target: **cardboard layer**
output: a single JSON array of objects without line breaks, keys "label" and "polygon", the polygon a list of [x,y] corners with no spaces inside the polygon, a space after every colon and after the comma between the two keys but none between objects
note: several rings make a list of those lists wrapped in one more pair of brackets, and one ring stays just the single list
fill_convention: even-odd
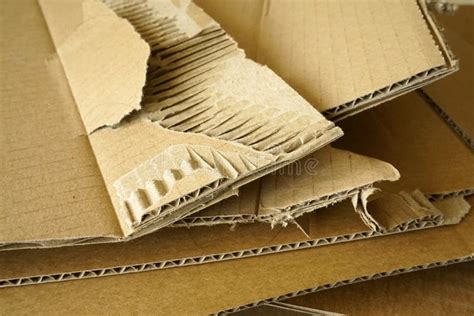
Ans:
[{"label": "cardboard layer", "polygon": [[73,236],[77,238],[87,238],[91,236],[120,236],[121,230],[100,173],[78,110],[69,89],[63,69],[52,42],[37,1],[1,1],[2,20],[1,53],[0,67],[5,75],[1,76],[1,91],[0,96],[2,105],[1,120],[1,161],[2,165],[0,238],[1,242],[55,239],[59,240]]},{"label": "cardboard layer", "polygon": [[[446,314],[463,315],[472,315],[474,311],[474,291],[474,263],[470,262],[450,266],[391,277],[346,286],[290,299],[284,302],[300,308],[320,309],[352,315],[438,315]],[[248,309],[251,314],[255,309]]]},{"label": "cardboard layer", "polygon": [[309,315],[323,316],[325,315],[329,316],[330,315],[335,316],[344,314],[335,313],[307,307],[299,305],[277,302],[269,303],[253,309],[249,309],[238,312],[235,314],[240,316],[245,315],[267,315],[286,316]]},{"label": "cardboard layer", "polygon": [[[0,286],[4,287],[100,277],[128,273],[140,272],[236,259],[314,247],[327,246],[334,244],[394,234],[440,226],[445,223],[458,224],[469,211],[470,207],[461,197],[452,197],[441,204],[435,202],[438,212],[444,214],[436,217],[414,218],[402,225],[392,227],[388,230],[376,231],[369,228],[354,210],[352,203],[347,201],[306,215],[309,227],[306,234],[293,225],[284,228],[279,226],[272,229],[264,223],[238,226],[235,230],[230,230],[224,225],[209,227],[171,228],[125,243],[100,244],[48,249],[13,250],[0,252]],[[396,209],[375,206],[370,208],[371,201],[368,206],[375,214],[377,220],[384,219],[388,220],[399,217]],[[404,207],[398,210],[404,212]]]},{"label": "cardboard layer", "polygon": [[[362,153],[390,162],[401,171],[401,179],[394,182],[380,182],[377,186],[387,193],[396,193],[397,197],[389,201],[383,200],[385,214],[390,207],[394,213],[402,213],[401,218],[394,215],[390,225],[396,226],[409,219],[396,201],[400,191],[410,192],[418,190],[429,198],[441,198],[451,195],[464,195],[474,192],[474,157],[471,152],[445,123],[432,106],[423,96],[416,93],[410,93],[368,112],[343,121],[341,125],[348,134],[335,145]],[[259,184],[254,183],[243,189],[240,195],[180,221],[175,224],[181,226],[207,225],[222,223],[236,224],[260,219],[275,223],[286,216],[291,219],[305,212],[311,211],[345,199],[370,192],[369,183],[374,181],[395,179],[382,171],[388,166],[375,160],[340,152],[335,149],[325,149],[281,170],[275,174],[262,178]],[[367,224],[374,229],[380,229],[373,219],[368,219]],[[280,205],[279,212],[274,212],[267,204]],[[310,201],[310,196],[314,199],[307,204],[300,201]],[[282,212],[282,203],[288,211]],[[381,222],[388,224],[387,220],[381,218]],[[301,175],[293,176],[300,171]]]},{"label": "cardboard layer", "polygon": [[309,1],[197,0],[196,2],[231,34],[252,59],[267,65],[328,117],[338,119],[348,116],[424,85],[454,71],[457,67],[427,9],[424,1],[403,1],[394,3],[390,1]]},{"label": "cardboard layer", "polygon": [[[86,311],[90,313],[127,313],[125,312],[164,314],[207,314],[240,307],[265,300],[277,300],[351,283],[472,259],[474,248],[472,231],[474,216],[470,213],[461,224],[403,234],[339,244],[328,247],[322,247],[259,257],[143,273],[137,273],[108,278],[87,279],[75,282],[57,283],[3,289],[0,301],[6,313],[30,311],[34,309],[36,313],[59,312],[77,313]],[[470,197],[470,204],[474,202]]]},{"label": "cardboard layer", "polygon": [[364,113],[341,122],[341,126],[347,135],[336,143],[336,147],[361,153],[390,163],[401,173],[400,181],[381,183],[380,186],[384,191],[395,192],[402,190],[409,192],[418,189],[427,195],[436,198],[458,193],[466,194],[474,191],[474,156],[472,152],[444,121],[424,98],[416,93],[410,93]]},{"label": "cardboard layer", "polygon": [[[2,139],[6,154],[2,159],[6,172],[1,190],[7,193],[1,204],[5,212],[0,237],[2,247],[49,247],[70,244],[117,241],[149,233],[236,193],[238,187],[316,150],[341,135],[341,130],[328,121],[269,69],[249,60],[226,33],[193,3],[180,5],[170,1],[125,3],[116,1],[114,7],[120,14],[129,15],[130,22],[119,17],[104,4],[90,0],[59,1],[41,0],[40,4],[26,1],[8,1],[3,4],[6,12],[24,11],[29,20],[27,25],[11,17],[5,17],[5,24],[11,29],[2,51],[4,70],[13,74],[5,83],[4,102],[12,105],[2,115],[6,122]],[[28,50],[24,64],[16,63],[17,51]],[[47,111],[37,116],[38,104]],[[132,26],[145,35],[146,43]],[[35,76],[30,76],[31,69],[35,70]],[[146,30],[139,28],[145,22]],[[29,46],[33,39],[36,47]]]},{"label": "cardboard layer", "polygon": [[317,152],[243,187],[240,191],[238,196],[233,197],[193,215],[188,216],[176,222],[172,226],[192,226],[222,224],[232,224],[259,221],[268,222],[272,224],[285,224],[292,221],[307,212],[330,205],[357,195],[374,184],[381,181],[396,181],[399,177],[398,171],[390,165],[381,161],[346,151],[327,147]]},{"label": "cardboard layer", "polygon": [[450,44],[453,51],[460,60],[460,71],[453,75],[431,85],[424,87],[423,90],[432,100],[436,104],[439,111],[448,122],[460,135],[467,143],[470,147],[474,149],[474,112],[472,109],[472,103],[474,99],[474,92],[472,88],[474,85],[474,36],[472,30],[474,27],[474,9],[469,6],[459,8],[461,9],[454,16],[445,16],[439,17],[444,28],[444,33]]}]

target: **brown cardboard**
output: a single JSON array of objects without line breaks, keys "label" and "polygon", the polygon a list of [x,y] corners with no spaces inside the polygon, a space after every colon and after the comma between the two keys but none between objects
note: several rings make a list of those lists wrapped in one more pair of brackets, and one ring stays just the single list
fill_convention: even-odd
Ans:
[{"label": "brown cardboard", "polygon": [[307,212],[328,206],[343,200],[352,198],[371,187],[378,182],[398,180],[399,176],[398,171],[390,165],[378,160],[327,146],[317,152],[243,187],[238,195],[206,209],[200,212],[186,217],[172,224],[173,227],[186,227],[204,225],[245,223],[259,221],[285,225]]},{"label": "brown cardboard", "polygon": [[[328,121],[270,70],[249,60],[230,37],[211,19],[193,4],[176,5],[170,1],[159,2],[168,10],[158,12],[146,2],[137,3],[149,11],[139,13],[146,18],[169,20],[174,15],[179,16],[175,33],[151,46],[153,55],[148,61],[148,45],[127,21],[118,17],[103,4],[89,0],[60,1],[56,0],[41,0],[40,4],[10,1],[4,4],[6,11],[22,11],[29,21],[27,25],[7,15],[4,22],[11,31],[5,40],[2,69],[12,74],[5,83],[2,99],[11,106],[2,113],[5,120],[3,141],[6,154],[1,160],[7,170],[1,190],[8,193],[2,201],[2,207],[5,211],[0,238],[0,245],[11,247],[47,247],[75,244],[123,240],[148,233],[236,193],[238,187],[314,151],[341,135],[341,130]],[[229,54],[210,61],[202,51],[194,52],[192,43],[202,40],[209,32],[217,32],[228,45]],[[13,62],[17,51],[28,50],[22,63]],[[195,67],[192,71],[205,70],[204,74],[190,74],[188,67]],[[217,44],[210,47],[216,55],[222,52]],[[173,75],[180,79],[189,75],[185,83],[173,81]],[[190,49],[192,54],[182,57],[183,50]],[[149,67],[142,101],[142,87]],[[38,108],[44,108],[46,112],[35,115]],[[28,77],[33,68],[36,76]],[[33,39],[36,44],[33,50],[30,45]]]},{"label": "brown cardboard", "polygon": [[[34,310],[38,313],[58,312],[78,313],[86,311],[93,314],[101,313],[206,314],[228,309],[241,309],[245,306],[249,307],[265,302],[275,301],[343,285],[472,259],[474,247],[472,228],[474,217],[471,212],[461,224],[403,234],[339,244],[328,247],[322,247],[259,257],[143,273],[129,274],[111,278],[101,278],[51,284],[3,289],[0,299],[5,312],[9,314]],[[471,196],[469,203],[474,202]]]},{"label": "brown cardboard", "polygon": [[[309,221],[309,228],[305,234],[295,224],[284,227],[278,226],[272,229],[269,225],[262,223],[238,226],[235,230],[229,230],[225,225],[192,227],[188,229],[182,228],[168,228],[132,241],[124,243],[97,244],[47,249],[20,249],[0,252],[0,286],[5,287],[110,276],[114,275],[140,272],[229,260],[315,247],[320,248],[339,243],[353,242],[357,240],[402,233],[410,231],[431,228],[448,224],[458,224],[471,208],[461,197],[451,197],[441,203],[435,202],[436,209],[442,216],[415,219],[388,230],[378,231],[368,228],[355,211],[350,200],[305,215]],[[389,219],[394,216],[393,209],[379,208],[383,203],[371,208],[369,203],[369,208],[377,214],[377,219]]]},{"label": "brown cardboard", "polygon": [[435,104],[434,107],[438,110],[451,126],[455,129],[471,148],[474,148],[474,144],[473,140],[474,136],[474,111],[472,111],[472,100],[474,100],[474,92],[472,88],[474,85],[474,79],[473,75],[474,69],[474,37],[471,30],[474,29],[474,9],[468,6],[466,7],[460,7],[459,11],[453,16],[441,16],[439,17],[444,27],[444,33],[450,44],[452,49],[461,61],[459,72],[432,85],[424,87],[423,90]]},{"label": "brown cardboard", "polygon": [[[2,286],[10,286],[77,279],[192,265],[320,246],[438,226],[458,223],[469,210],[461,196],[472,191],[472,156],[470,151],[429,105],[425,103],[415,92],[372,110],[359,115],[360,119],[351,118],[342,122],[351,133],[346,136],[353,147],[391,161],[403,170],[402,177],[398,182],[378,184],[384,189],[381,196],[377,195],[368,199],[358,195],[357,214],[351,200],[327,208],[319,209],[309,214],[310,225],[305,234],[295,225],[269,227],[263,223],[237,226],[233,231],[222,225],[210,227],[170,228],[134,241],[121,244],[73,247],[60,249],[10,251],[0,253],[0,261],[5,267],[1,276]],[[241,210],[254,205],[252,201],[242,200]],[[384,171],[388,165],[378,162]],[[411,188],[420,188],[422,194]],[[397,194],[402,189],[407,193]],[[426,200],[426,196],[431,198],[432,202]],[[348,144],[340,142],[341,146]]]},{"label": "brown cardboard", "polygon": [[[376,280],[350,285],[295,298],[284,302],[294,308],[324,309],[356,316],[363,315],[444,315],[448,314],[459,315],[472,315],[474,311],[474,294],[472,290],[474,286],[474,263],[469,262],[459,264]],[[248,313],[256,312],[256,309],[248,309]]]},{"label": "brown cardboard", "polygon": [[455,71],[457,63],[450,54],[426,7],[425,1],[406,1],[394,4],[390,1],[303,1],[201,0],[196,0],[198,4],[230,33],[251,58],[270,67],[327,117],[340,119],[383,102],[424,85]]},{"label": "brown cardboard", "polygon": [[381,106],[342,121],[340,125],[346,133],[345,137],[335,144],[336,147],[365,154],[392,164],[401,174],[400,180],[395,182],[386,182],[379,185],[382,190],[390,192],[398,192],[402,190],[408,192],[418,189],[431,198],[438,198],[452,194],[463,194],[472,193],[474,188],[474,157],[472,152],[444,121],[429,104],[425,102],[424,98],[416,93],[409,93]]},{"label": "brown cardboard", "polygon": [[[394,215],[392,219],[379,219],[371,218],[370,212],[359,207],[359,213],[372,229],[381,231],[388,227],[395,227],[423,215],[419,207],[411,208],[410,212],[403,212],[396,200],[403,199],[403,195],[418,190],[417,196],[411,204],[426,205],[426,198],[436,199],[451,195],[463,195],[472,193],[474,189],[474,158],[470,150],[463,144],[443,121],[434,108],[421,96],[416,93],[410,93],[368,112],[343,121],[341,125],[347,133],[336,145],[357,152],[365,153],[391,163],[401,171],[401,179],[393,182],[381,182],[375,186],[382,188],[386,197],[393,196],[390,200],[382,199],[384,215],[389,208]],[[360,197],[364,194],[371,193],[368,178],[364,179],[363,172],[380,169],[380,175],[376,177],[373,173],[370,181],[391,180],[387,173],[382,173],[386,164],[367,158],[357,161],[355,154],[349,154],[350,157],[342,156],[343,152],[327,148],[300,161],[304,166],[306,159],[310,162],[318,161],[321,172],[314,176],[303,173],[297,177],[291,176],[300,165],[286,167],[275,174],[261,179],[260,184],[255,183],[247,188],[243,188],[240,195],[213,207],[177,222],[177,226],[209,225],[219,223],[231,223],[252,221],[257,219],[276,222],[286,215],[291,219],[301,214],[347,198]],[[266,200],[275,201],[278,199],[283,200],[289,210],[267,218],[258,214],[253,205],[260,203],[259,209],[264,208]],[[317,191],[330,185],[332,195],[324,197]],[[349,186],[349,192],[337,189],[340,184]],[[331,164],[327,164],[327,156],[330,149],[332,154]],[[315,200],[306,204],[300,202],[308,199],[310,195]],[[305,199],[297,198],[305,193],[309,194]],[[280,181],[284,183],[279,188],[274,185]],[[430,210],[426,216],[436,216]],[[259,186],[268,190],[258,190]],[[400,191],[405,191],[400,197]],[[374,201],[372,208],[376,207]]]}]

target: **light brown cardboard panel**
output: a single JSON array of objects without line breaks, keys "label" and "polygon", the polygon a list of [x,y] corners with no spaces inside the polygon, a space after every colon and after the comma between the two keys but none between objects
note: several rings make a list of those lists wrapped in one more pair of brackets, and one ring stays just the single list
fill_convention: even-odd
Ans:
[{"label": "light brown cardboard panel", "polygon": [[89,134],[100,127],[116,125],[126,115],[133,111],[139,109],[142,96],[142,89],[144,85],[148,58],[150,50],[146,42],[142,40],[127,21],[117,18],[114,12],[98,1],[88,0],[59,1],[55,0],[40,0],[39,2],[51,35],[65,71],[67,79],[86,129]]},{"label": "light brown cardboard panel", "polygon": [[401,190],[409,191],[419,189],[426,194],[436,194],[461,191],[474,188],[474,155],[437,113],[417,93],[410,93],[389,102],[379,107],[343,121],[341,126],[347,135],[337,143],[336,147],[359,152],[390,163],[400,171],[401,177],[397,182],[381,184],[382,189],[397,192]]},{"label": "light brown cardboard panel", "polygon": [[217,223],[221,222],[238,220],[236,217],[240,215],[242,221],[263,220],[275,223],[283,223],[310,210],[327,206],[343,199],[351,197],[366,187],[381,181],[396,181],[399,177],[398,171],[389,164],[371,158],[328,146],[271,174],[264,177],[257,183],[251,183],[246,186],[250,188],[243,188],[238,196],[229,199],[188,217],[178,222],[184,225],[196,225]]},{"label": "light brown cardboard panel", "polygon": [[[270,70],[244,58],[230,37],[234,53],[228,63],[207,65],[219,69],[226,77],[216,82],[214,74],[206,79],[212,87],[210,94],[218,99],[210,115],[221,120],[218,128],[186,133],[184,129],[203,127],[207,123],[193,105],[188,112],[185,106],[176,111],[172,109],[177,97],[161,91],[157,100],[148,94],[147,113],[134,112],[115,129],[98,127],[118,123],[115,115],[126,116],[140,98],[145,74],[146,45],[132,27],[102,4],[90,0],[66,2],[53,0],[43,0],[41,5],[45,14],[42,18],[38,3],[9,2],[5,5],[9,11],[22,10],[33,16],[25,29],[34,28],[34,32],[23,31],[19,21],[7,17],[6,24],[12,31],[8,38],[11,51],[25,50],[29,58],[25,68],[12,60],[20,57],[3,50],[7,70],[18,75],[6,83],[6,102],[14,101],[15,109],[3,113],[8,133],[2,140],[12,149],[4,165],[21,170],[21,174],[15,170],[6,175],[5,186],[9,225],[16,228],[0,241],[15,246],[57,246],[61,244],[100,241],[92,238],[106,236],[118,238],[132,234],[143,221],[142,234],[154,229],[152,220],[158,211],[154,198],[158,196],[159,204],[166,206],[169,212],[163,212],[162,217],[179,208],[182,213],[174,213],[175,218],[235,193],[237,187],[313,151],[340,136],[342,132],[326,119]],[[180,23],[188,26],[194,23],[198,31],[198,41],[206,34],[200,32],[211,20],[193,4],[179,9],[171,1],[163,1],[167,8],[180,15]],[[37,107],[26,116],[10,115],[19,112],[21,102],[39,103],[47,110],[37,114]],[[245,120],[250,114],[242,114],[243,103],[259,109],[259,121]],[[165,50],[177,72],[174,62],[187,64],[176,51]],[[233,103],[226,97],[230,87],[240,87],[242,91]],[[168,197],[162,198],[156,179],[165,181]],[[48,21],[61,61],[53,48],[44,19]],[[110,195],[115,206],[122,231],[117,226],[117,217],[110,213]],[[166,44],[159,41],[158,46],[165,48],[180,41],[181,46],[183,38],[179,37]],[[30,170],[33,156],[42,163]],[[233,104],[232,109],[219,116],[218,111]],[[35,214],[18,216],[20,208]],[[34,78],[25,92],[24,84],[27,78]],[[205,54],[193,52],[192,56],[200,60]],[[110,111],[117,102],[122,106],[119,111]],[[30,49],[31,40],[38,43],[38,49]],[[114,67],[124,67],[118,72],[110,70],[111,62]],[[176,219],[168,216],[161,227]],[[119,85],[124,94],[112,93]],[[37,76],[31,77],[27,71],[36,70]],[[67,79],[61,68],[61,62],[69,75]],[[143,174],[157,176],[152,179],[142,178]],[[27,183],[30,175],[35,177],[34,183]],[[75,100],[71,97],[68,85],[72,87]],[[27,154],[16,152],[25,148],[29,150]],[[129,76],[123,76],[130,68],[134,67]],[[83,128],[78,109],[87,128]],[[179,98],[190,91],[184,89]],[[86,93],[93,86],[95,93]],[[104,178],[109,195],[104,188]],[[90,58],[97,53],[99,58]],[[147,187],[152,180],[152,189]],[[28,116],[28,124],[23,123]]]},{"label": "light brown cardboard panel", "polygon": [[474,218],[471,213],[463,222],[458,225],[347,243],[330,246],[259,257],[143,273],[138,273],[114,277],[84,280],[80,281],[3,289],[0,298],[1,303],[7,313],[33,310],[44,313],[50,311],[75,313],[87,311],[91,313],[106,313],[122,312],[175,314],[198,313],[211,313],[306,289],[311,289],[323,285],[389,271],[471,256],[474,251],[474,240],[471,232]]},{"label": "light brown cardboard panel", "polygon": [[2,1],[2,49],[1,70],[6,75],[1,76],[2,85],[1,100],[2,105],[1,144],[2,152],[1,213],[0,243],[9,242],[26,242],[41,239],[82,238],[105,235],[118,236],[120,231],[113,209],[75,104],[68,87],[60,61],[57,57],[37,1]]},{"label": "light brown cardboard panel", "polygon": [[[229,260],[312,247],[329,246],[335,243],[346,242],[384,235],[369,229],[355,211],[350,199],[332,206],[302,216],[306,221],[304,234],[296,225],[289,225],[285,228],[278,226],[272,229],[269,224],[255,224],[238,226],[232,230],[223,225],[209,227],[175,228],[165,229],[153,234],[128,242],[47,249],[15,250],[0,252],[0,263],[3,268],[0,275],[0,287],[62,281],[91,277],[99,277],[130,272],[137,272]],[[399,226],[383,234],[403,233],[414,230],[439,226],[443,224],[443,219],[452,224],[457,223],[468,213],[470,206],[460,197],[452,197],[440,203],[435,201],[436,211],[444,213],[444,217],[421,219],[411,218],[414,223]],[[399,216],[399,211],[405,209],[400,206],[400,210],[389,208],[385,214],[381,208],[375,212],[377,220],[392,216]]]},{"label": "light brown cardboard panel", "polygon": [[[458,33],[447,27],[444,32],[449,42],[454,53],[460,60],[460,70],[448,78],[445,78],[422,89],[434,101],[457,128],[459,128],[459,132],[464,139],[472,146],[474,146],[474,113],[473,108],[474,92],[472,88],[474,84],[474,44],[469,42]],[[471,23],[465,25],[465,29],[474,29],[474,23],[471,19]],[[474,19],[474,13],[471,18]]]},{"label": "light brown cardboard panel", "polygon": [[[71,10],[82,10],[83,23],[77,28],[70,24],[69,35],[63,40],[65,29],[59,33],[61,42],[56,41],[57,50],[67,74],[77,104],[89,133],[92,146],[125,237],[158,229],[235,191],[240,185],[307,154],[343,134],[269,69],[247,59],[231,38],[211,19],[191,2],[185,4],[168,1],[141,1],[133,3],[121,1],[108,1],[113,9],[121,18],[103,4],[91,1],[82,1],[82,8],[60,1],[59,6],[69,6]],[[58,1],[41,1],[53,37],[58,34],[54,29],[67,26],[56,18]],[[145,40],[150,47],[151,54],[148,60],[147,80],[145,84],[145,62],[149,52]],[[120,66],[120,72],[101,71]],[[97,82],[96,93],[87,93]],[[113,92],[119,88],[123,90],[119,95]],[[94,59],[94,65],[85,62]],[[141,89],[145,85],[142,99]]]},{"label": "light brown cardboard panel", "polygon": [[[267,65],[284,79],[320,111],[334,109],[345,104],[351,106],[351,102],[363,97],[377,97],[388,98],[396,94],[397,86],[391,87],[398,82],[407,89],[416,83],[402,81],[431,69],[452,67],[451,62],[444,51],[435,30],[430,32],[432,25],[427,22],[427,13],[423,4],[415,1],[403,1],[394,3],[390,1],[257,1],[235,0],[223,1],[200,0],[195,1],[220,23],[232,35],[254,60]],[[427,74],[420,81],[430,81],[431,74]],[[380,91],[376,96],[372,95],[377,90],[392,87],[386,91]],[[341,116],[341,112],[327,115]]]},{"label": "light brown cardboard panel", "polygon": [[[324,309],[356,316],[361,315],[444,315],[448,314],[463,315],[472,315],[474,311],[474,291],[474,262],[468,262],[440,268],[432,269],[355,284],[319,292],[287,300],[286,303],[292,304],[302,307]],[[252,312],[253,308],[247,311]]]}]

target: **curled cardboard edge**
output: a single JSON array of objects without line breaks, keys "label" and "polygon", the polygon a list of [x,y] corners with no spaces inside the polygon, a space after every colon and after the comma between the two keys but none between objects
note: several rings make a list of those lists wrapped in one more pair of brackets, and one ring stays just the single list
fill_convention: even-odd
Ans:
[{"label": "curled cardboard edge", "polygon": [[[47,239],[40,241],[33,240],[22,242],[6,242],[0,243],[0,251],[5,251],[19,249],[48,248],[68,246],[82,245],[103,243],[120,242],[128,241],[148,234],[168,225],[176,220],[188,215],[196,213],[211,205],[231,196],[237,194],[237,188],[242,186],[261,177],[262,175],[270,173],[292,162],[291,159],[286,161],[282,161],[268,167],[258,170],[258,172],[247,175],[233,182],[228,181],[212,194],[205,195],[198,201],[200,205],[194,205],[197,203],[190,203],[178,209],[173,213],[176,217],[168,217],[158,226],[154,225],[154,221],[149,221],[138,230],[132,234],[126,237],[96,236],[66,239]],[[318,138],[319,146],[322,147],[328,144],[335,139],[341,136],[341,129],[334,127],[329,130]],[[228,193],[223,191],[228,189]],[[220,195],[216,196],[217,192]],[[175,203],[176,201],[170,202]]]},{"label": "curled cardboard edge", "polygon": [[334,108],[321,112],[329,119],[336,122],[343,119],[378,105],[383,102],[391,100],[401,95],[417,89],[444,77],[459,70],[459,63],[446,42],[445,38],[428,8],[426,4],[425,0],[417,0],[420,11],[427,24],[435,42],[441,51],[446,62],[446,65],[432,68],[414,75],[404,80],[397,82],[351,101],[345,103]]},{"label": "curled cardboard edge", "polygon": [[266,304],[283,301],[291,298],[338,287],[346,285],[358,283],[371,280],[413,272],[423,270],[445,266],[459,263],[473,261],[474,259],[474,255],[471,255],[445,261],[441,261],[397,269],[365,276],[345,280],[310,288],[300,290],[283,295],[252,303],[217,312],[213,315],[225,315],[245,310]]},{"label": "curled cardboard edge", "polygon": [[[129,273],[143,272],[162,269],[171,268],[236,259],[289,251],[323,246],[327,246],[333,244],[389,235],[430,228],[439,227],[445,225],[444,221],[440,221],[435,219],[429,219],[422,221],[413,221],[397,227],[391,231],[379,232],[372,230],[358,232],[341,235],[331,236],[308,240],[298,241],[286,244],[279,244],[256,248],[247,249],[221,253],[217,253],[200,256],[144,263],[95,269],[40,275],[8,279],[0,279],[0,288],[16,286],[20,286],[82,279],[117,275]],[[456,197],[456,199],[462,199],[463,205],[469,208],[461,210],[459,216],[453,217],[457,221],[451,221],[449,225],[458,223],[469,212],[470,206],[462,197]]]}]

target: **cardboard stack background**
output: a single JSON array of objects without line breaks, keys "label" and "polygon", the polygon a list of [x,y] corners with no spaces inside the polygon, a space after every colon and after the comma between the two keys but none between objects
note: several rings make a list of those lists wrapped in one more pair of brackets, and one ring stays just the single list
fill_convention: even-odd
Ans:
[{"label": "cardboard stack background", "polygon": [[[120,303],[110,299],[117,295],[126,295],[132,302],[136,295],[132,294],[135,286],[144,305],[134,305],[135,311],[150,312],[154,310],[152,299],[163,293],[176,292],[171,298],[156,301],[162,312],[216,312],[222,310],[234,311],[264,303],[355,282],[468,260],[472,259],[473,250],[471,214],[466,216],[460,224],[368,240],[352,241],[358,238],[336,240],[337,235],[310,229],[309,233],[314,233],[328,243],[350,241],[342,244],[252,258],[115,277],[20,288],[5,289],[4,296],[19,303],[8,307],[13,311],[25,310],[41,301],[44,312],[53,306],[59,311],[74,300],[73,311],[85,306],[92,312],[120,309]],[[182,241],[169,230],[138,240],[134,243],[61,248],[48,250],[31,250],[1,252],[2,271],[8,286],[102,276],[117,274],[245,257],[245,255],[226,255],[224,249],[234,249],[234,253],[253,248],[230,242],[216,245],[221,236],[228,236],[229,240],[240,234],[244,238],[254,239],[256,230],[264,238],[253,242],[268,250],[252,253],[251,256],[315,246],[295,227],[271,229],[263,224],[238,227],[236,232],[229,231],[228,227],[194,228],[182,234]],[[451,198],[455,206],[464,205],[460,196],[472,193],[472,153],[432,109],[436,94],[430,94],[428,86],[424,95],[413,93],[338,123],[347,134],[336,146],[372,156],[394,164],[407,177],[381,187],[388,192],[419,189],[433,200]],[[327,212],[330,224],[333,214],[356,214],[331,212],[345,207],[341,204],[311,215],[310,223],[317,227]],[[469,144],[469,132],[469,120],[456,124],[452,118],[449,123]],[[453,67],[458,67],[445,50],[447,68],[436,66],[434,79]],[[446,105],[441,113],[449,113],[470,112],[461,101],[457,106]],[[160,247],[160,234],[171,237],[169,247],[154,252],[149,250]],[[101,291],[100,299],[106,306],[93,304],[94,297],[88,291]],[[229,286],[241,289],[255,289],[255,294],[244,291],[240,294],[230,291]],[[181,260],[175,248],[177,242],[186,253]],[[386,133],[380,133],[379,123],[394,128]],[[63,302],[58,305],[49,293],[59,294]],[[193,298],[194,306],[188,306],[180,299]],[[202,238],[197,243],[203,254],[197,255],[195,237]],[[52,67],[60,67],[59,60],[50,59]],[[45,92],[39,87],[31,93],[40,95]],[[336,218],[335,222],[341,224],[342,230],[346,230],[347,225]],[[147,284],[146,291],[138,291],[142,282]],[[396,127],[400,121],[414,123]],[[204,253],[209,260],[198,262]],[[438,101],[437,105],[443,109],[443,101]],[[205,237],[219,231],[214,238]],[[355,263],[352,256],[361,257]],[[166,261],[156,258],[165,255]],[[177,285],[181,291],[171,289]],[[396,95],[386,95],[385,100]],[[472,197],[466,201],[472,205]],[[352,234],[362,233],[356,229]],[[333,268],[329,263],[338,263]],[[396,150],[385,150],[390,146]],[[428,172],[435,169],[439,172]]]}]

